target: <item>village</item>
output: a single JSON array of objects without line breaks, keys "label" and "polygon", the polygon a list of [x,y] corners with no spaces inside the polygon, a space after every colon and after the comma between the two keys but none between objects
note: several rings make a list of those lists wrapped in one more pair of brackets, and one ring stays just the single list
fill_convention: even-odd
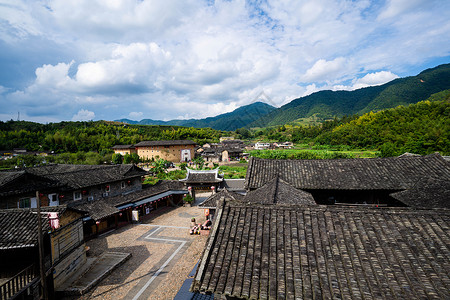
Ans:
[{"label": "village", "polygon": [[[200,170],[188,166],[186,178],[178,180],[163,180],[151,186],[141,184],[151,170],[132,164],[82,165],[60,165],[56,164],[0,171],[0,299],[178,299],[294,299],[329,298],[362,299],[427,298],[450,299],[450,241],[449,237],[450,161],[437,153],[423,156],[406,153],[398,157],[354,159],[292,160],[261,159],[247,156],[244,142],[225,137],[219,144],[198,145],[190,140],[144,141],[134,145],[115,145],[112,150],[122,155],[136,153],[140,158],[149,159],[162,158],[175,164],[189,162],[199,155],[210,164],[243,159],[250,159],[246,179],[225,179],[218,169]],[[254,146],[262,149],[274,146],[261,143]],[[276,147],[292,147],[288,142]]]}]

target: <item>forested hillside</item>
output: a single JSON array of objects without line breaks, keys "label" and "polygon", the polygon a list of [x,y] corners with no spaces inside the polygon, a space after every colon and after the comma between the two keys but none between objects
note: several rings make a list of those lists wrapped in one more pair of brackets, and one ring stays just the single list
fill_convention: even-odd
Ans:
[{"label": "forested hillside", "polygon": [[111,151],[111,147],[117,144],[134,144],[144,140],[159,140],[190,139],[201,144],[206,142],[216,141],[226,133],[208,128],[201,129],[170,126],[153,126],[127,125],[115,122],[98,121],[82,122],[65,122],[44,124],[22,121],[8,121],[6,122],[0,122],[0,150],[9,150],[15,148],[25,148],[29,151],[54,151],[58,153],[66,152],[91,151],[101,152],[102,151]]},{"label": "forested hillside", "polygon": [[355,116],[324,122],[321,126],[301,127],[291,128],[291,139],[296,142],[311,142],[324,145],[345,145],[350,148],[380,149],[382,156],[395,156],[406,152],[410,152],[424,155],[437,151],[444,155],[450,155],[450,89],[432,95],[428,100],[417,103],[386,110],[375,113],[371,112],[359,117]]},{"label": "forested hillside", "polygon": [[433,94],[450,88],[450,64],[445,64],[422,72],[418,75],[405,78],[399,78],[383,85],[364,88],[352,91],[323,91],[317,92],[308,96],[296,99],[250,124],[247,128],[281,125],[303,118],[315,115],[323,119],[327,119],[335,117],[341,117],[345,115],[363,114],[372,111],[378,111],[384,109],[393,108],[399,105],[405,105],[425,100]]}]

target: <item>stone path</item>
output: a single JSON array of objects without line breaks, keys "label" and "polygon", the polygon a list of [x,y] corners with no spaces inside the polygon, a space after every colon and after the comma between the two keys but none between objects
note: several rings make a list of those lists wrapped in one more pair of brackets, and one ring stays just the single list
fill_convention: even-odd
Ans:
[{"label": "stone path", "polygon": [[88,242],[92,255],[97,256],[106,251],[132,253],[132,257],[102,281],[88,293],[83,296],[71,299],[152,299],[173,299],[187,277],[199,259],[206,241],[207,236],[189,235],[190,218],[195,217],[198,223],[204,220],[203,210],[195,207],[161,208],[153,212],[150,218],[137,225],[130,225]]}]

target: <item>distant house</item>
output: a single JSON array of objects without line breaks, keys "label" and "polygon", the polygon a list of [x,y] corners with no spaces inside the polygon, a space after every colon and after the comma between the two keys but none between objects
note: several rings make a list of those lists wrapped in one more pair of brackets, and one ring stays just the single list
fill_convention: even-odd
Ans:
[{"label": "distant house", "polygon": [[282,143],[274,143],[274,146],[278,148],[287,149],[292,149],[294,145],[293,144],[292,142],[284,142]]},{"label": "distant house", "polygon": [[[36,210],[24,209],[0,210],[0,259],[0,294],[2,299],[39,299],[40,289],[39,255],[38,244],[38,219]],[[43,243],[44,272],[46,276],[47,291],[50,299],[55,299],[55,292],[81,268],[86,261],[86,252],[84,240],[82,220],[83,213],[63,206],[42,208],[41,212]]]},{"label": "distant house", "polygon": [[257,142],[254,147],[255,150],[260,150],[269,149],[271,145],[270,143],[258,142]]},{"label": "distant house", "polygon": [[136,153],[136,147],[135,149],[134,145],[116,145],[111,149],[113,149],[115,154],[120,154],[124,156],[124,155],[129,154]]},{"label": "distant house", "polygon": [[240,140],[236,140],[232,139],[233,140],[224,140],[218,144],[205,144],[201,149],[200,154],[204,159],[207,162],[219,163],[220,162],[228,162],[234,160],[239,160],[243,155],[243,150],[245,147],[244,143]]},{"label": "distant house", "polygon": [[143,141],[139,143],[134,145],[136,152],[141,159],[148,160],[159,158],[164,159],[168,161],[175,162],[185,162],[189,161],[193,159],[195,155],[195,149],[196,143],[192,141],[188,140],[167,140],[165,141]]}]

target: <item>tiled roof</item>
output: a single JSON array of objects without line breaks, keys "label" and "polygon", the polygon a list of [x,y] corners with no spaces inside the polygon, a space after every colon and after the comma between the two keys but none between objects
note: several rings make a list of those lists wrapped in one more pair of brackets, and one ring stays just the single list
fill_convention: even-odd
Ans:
[{"label": "tiled roof", "polygon": [[224,179],[223,183],[223,187],[227,188],[229,190],[241,191],[245,191],[244,186],[245,179],[241,178],[239,179]]},{"label": "tiled roof", "polygon": [[382,158],[358,159],[314,160],[276,160],[251,158],[247,172],[245,187],[249,189],[256,189],[277,176],[299,189],[328,189],[351,190],[403,190],[411,187],[422,178],[432,177],[450,181],[450,163],[446,161],[438,154],[434,154],[422,157]]},{"label": "tiled roof", "polygon": [[71,206],[80,211],[86,212],[92,219],[96,221],[113,215],[119,212],[120,210],[113,205],[115,204],[109,203],[109,202],[107,198],[101,198],[101,199],[87,203],[83,203],[78,205]]},{"label": "tiled roof", "polygon": [[242,200],[247,203],[270,204],[282,204],[305,205],[317,205],[313,197],[310,193],[297,189],[292,186],[278,177],[275,177],[263,186],[255,190],[248,192]]},{"label": "tiled roof", "polygon": [[[36,209],[5,209],[0,211],[0,249],[10,249],[32,247],[37,246],[38,231],[37,230],[38,226],[37,213]],[[65,206],[57,206],[53,207],[41,207],[42,232],[45,233],[50,230],[46,212],[57,212],[61,215],[68,208]]]},{"label": "tiled roof", "polygon": [[213,170],[194,170],[187,168],[187,173],[186,178],[180,180],[181,182],[190,183],[216,183],[221,182],[224,180],[220,176],[218,172],[219,170],[218,168]]},{"label": "tiled roof", "polygon": [[225,201],[242,201],[242,200],[244,196],[228,190],[225,188],[214,194],[209,197],[199,205],[199,207],[206,208],[216,208],[219,201],[222,197]]},{"label": "tiled roof", "polygon": [[450,299],[450,239],[449,234],[450,210],[417,210],[409,208],[349,208],[320,206],[240,205],[234,202],[219,210],[191,289],[195,292],[211,292],[217,295],[227,295],[243,299],[424,299]]},{"label": "tiled roof", "polygon": [[133,149],[135,148],[134,145],[116,145],[111,148],[113,149]]},{"label": "tiled roof", "polygon": [[135,192],[124,195],[120,195],[112,197],[103,198],[87,203],[72,203],[71,206],[79,210],[84,211],[93,219],[96,221],[107,217],[119,212],[118,206],[129,203],[133,203],[143,199],[173,190],[185,190],[184,185],[177,181],[162,181],[154,185]]},{"label": "tiled roof", "polygon": [[411,207],[421,208],[445,208],[450,209],[450,181],[432,178],[428,178],[420,181],[415,185],[411,189],[391,194],[390,196],[402,202]]},{"label": "tiled roof", "polygon": [[26,171],[20,170],[22,171],[12,171],[0,172],[0,196],[5,196],[9,195],[26,193],[31,192],[38,190],[44,190],[48,188],[59,187],[62,185],[55,181],[45,177],[32,174]]},{"label": "tiled roof", "polygon": [[143,141],[138,143],[133,146],[138,147],[158,146],[163,146],[182,145],[196,145],[196,143],[190,140],[165,140],[161,141]]},{"label": "tiled roof", "polygon": [[145,175],[147,172],[140,168],[132,164],[116,165],[66,165],[62,164],[60,165],[51,165],[27,169],[27,172],[48,178],[49,179],[59,182],[67,186],[71,189],[76,189],[108,183]]}]

